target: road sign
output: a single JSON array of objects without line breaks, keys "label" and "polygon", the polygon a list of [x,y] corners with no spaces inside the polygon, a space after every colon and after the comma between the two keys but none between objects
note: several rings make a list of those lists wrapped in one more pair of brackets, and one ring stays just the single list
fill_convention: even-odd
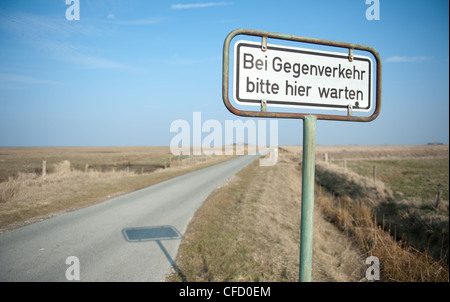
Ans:
[{"label": "road sign", "polygon": [[235,102],[240,105],[251,105],[260,106],[263,101],[267,106],[286,107],[296,107],[333,110],[347,110],[366,112],[371,111],[373,106],[372,88],[373,72],[372,61],[370,57],[343,53],[317,50],[260,43],[240,40],[234,44],[234,63],[233,94]]},{"label": "road sign", "polygon": [[[372,47],[350,43],[341,42],[246,29],[236,29],[226,37],[223,50],[222,95],[226,108],[235,115],[249,117],[278,118],[288,118],[303,119],[303,141],[302,186],[300,252],[299,281],[311,281],[314,195],[316,125],[318,120],[369,122],[377,118],[381,109],[381,92],[382,64],[380,55]],[[232,105],[229,98],[229,78],[230,45],[233,38],[238,35],[248,35],[262,38],[261,43],[246,41],[239,41],[235,43],[234,82],[234,98],[237,104],[262,106],[260,111],[239,110]],[[348,49],[348,54],[266,44],[268,38],[329,46]],[[347,110],[347,115],[316,114],[293,112],[269,112],[267,106],[305,107],[310,108]],[[370,52],[376,60],[376,76],[375,99],[372,98],[372,62],[370,57],[354,55],[354,50]],[[352,111],[371,111],[373,103],[375,107],[370,116],[354,116]]]}]

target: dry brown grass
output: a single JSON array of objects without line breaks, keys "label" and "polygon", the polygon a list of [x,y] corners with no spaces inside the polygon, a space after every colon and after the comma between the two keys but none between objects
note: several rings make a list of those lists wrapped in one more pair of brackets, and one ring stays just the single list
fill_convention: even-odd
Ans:
[{"label": "dry brown grass", "polygon": [[[293,212],[273,209],[286,207],[286,203],[277,196],[272,199],[268,198],[264,204],[260,204],[260,197],[265,193],[269,193],[271,186],[277,184],[269,182],[267,188],[263,184],[267,177],[265,171],[255,162],[242,171],[224,187],[213,192],[198,211],[190,224],[180,247],[176,262],[186,281],[273,281],[278,279],[293,280],[296,276],[295,269],[298,265],[298,252],[291,253],[290,250],[296,251],[297,247],[295,243],[298,239],[295,232],[280,231],[280,228],[296,229],[298,217],[285,217]],[[172,275],[168,281],[179,281],[179,275]],[[298,208],[294,201],[292,206]],[[258,180],[256,184],[253,180]]]},{"label": "dry brown grass", "polygon": [[316,165],[316,178],[319,184],[338,196],[348,196],[355,199],[360,198],[364,198],[364,201],[376,206],[379,202],[392,200],[394,195],[391,189],[382,182],[378,180],[374,180],[360,175],[348,169],[344,169],[335,165],[322,162],[318,162]]},{"label": "dry brown grass", "polygon": [[380,280],[388,282],[392,281],[411,282],[448,282],[449,272],[447,264],[443,261],[436,261],[429,254],[419,251],[411,246],[402,241],[397,241],[388,234],[377,222],[375,216],[371,207],[361,200],[354,200],[346,196],[334,198],[330,196],[326,197],[323,193],[316,199],[321,210],[331,222],[353,239],[360,249],[364,251],[367,256],[372,255],[378,257],[380,261]]},{"label": "dry brown grass", "polygon": [[177,164],[176,159],[178,157],[172,155],[169,147],[36,147],[22,148],[0,147],[0,182],[6,181],[10,176],[14,177],[21,173],[30,173],[41,174],[43,161],[47,161],[47,173],[53,173],[55,165],[67,160],[70,162],[72,170],[84,171],[87,163],[89,166],[89,170],[95,170],[103,172],[115,170],[125,170],[128,165],[131,170],[140,173],[144,167],[144,172],[150,172],[156,169],[164,167],[169,161],[169,157],[175,160],[173,164]]},{"label": "dry brown grass", "polygon": [[[428,203],[424,202],[419,198],[413,198],[396,200],[392,191],[388,186],[379,180],[375,181],[370,178],[362,176],[348,169],[346,171],[341,167],[327,163],[319,162],[316,166],[316,175],[318,183],[336,196],[347,196],[360,202],[364,202],[375,214],[378,220],[393,237],[399,240],[407,240],[411,245],[420,250],[425,251],[431,255],[437,260],[448,258],[448,226],[449,220],[448,215],[448,211],[443,211],[435,208]],[[449,202],[444,201],[440,204],[444,206]]]},{"label": "dry brown grass", "polygon": [[[394,194],[386,184],[378,180],[374,181],[372,177],[365,177],[343,167],[319,161],[316,165],[316,174],[317,180],[322,186],[317,202],[325,216],[356,242],[361,250],[368,255],[373,255],[378,257],[382,266],[382,281],[448,281],[449,274],[447,261],[448,253],[448,214],[425,204],[421,201],[413,198],[397,200],[399,193]],[[334,152],[335,158],[350,159],[358,152],[366,152],[364,160],[368,158],[388,159],[421,158],[448,158],[448,146],[419,146],[397,147],[387,146],[383,148],[376,147],[367,149],[355,147],[349,150],[345,147],[335,148],[322,148],[328,152]],[[409,175],[400,175],[399,177],[407,178]],[[324,193],[324,187],[328,192]]]}]

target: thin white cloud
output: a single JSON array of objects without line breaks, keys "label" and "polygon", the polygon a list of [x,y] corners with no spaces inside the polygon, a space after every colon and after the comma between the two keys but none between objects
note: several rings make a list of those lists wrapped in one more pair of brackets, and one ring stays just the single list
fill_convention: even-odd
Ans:
[{"label": "thin white cloud", "polygon": [[389,62],[395,62],[393,63],[400,62],[418,62],[429,61],[433,59],[435,57],[423,56],[408,57],[406,56],[391,56],[393,57],[389,57],[384,61]]},{"label": "thin white cloud", "polygon": [[69,61],[74,64],[79,65],[86,68],[99,69],[111,69],[129,71],[135,71],[133,72],[139,71],[139,69],[122,63],[111,60],[101,57],[96,57],[87,55],[79,54],[72,54],[62,58],[66,61]]},{"label": "thin white cloud", "polygon": [[25,13],[19,13],[15,14],[5,15],[0,15],[0,28],[8,30],[16,31],[21,32],[44,32],[61,33],[64,31],[61,25],[53,20],[41,16]]},{"label": "thin white cloud", "polygon": [[113,13],[109,13],[107,16],[108,19],[114,20],[115,19],[115,15]]},{"label": "thin white cloud", "polygon": [[173,55],[167,60],[168,64],[172,65],[187,66],[192,65],[190,66],[195,65],[207,62],[213,62],[215,61],[220,62],[220,61],[222,57],[220,56],[216,56],[204,57],[200,59],[198,58],[186,58],[182,56],[181,57],[178,53]]},{"label": "thin white cloud", "polygon": [[70,22],[63,18],[44,16],[20,12],[18,13],[7,15],[0,15],[0,29],[7,30],[21,35],[22,37],[30,39],[41,39],[50,36],[55,36],[57,35],[63,37],[72,36],[75,34],[79,34],[92,36],[93,35],[98,36],[105,33],[96,26],[78,22]]},{"label": "thin white cloud", "polygon": [[165,20],[165,18],[148,18],[144,19],[131,20],[117,21],[111,21],[111,23],[122,25],[151,25],[159,23]]},{"label": "thin white cloud", "polygon": [[201,8],[219,6],[230,5],[233,3],[231,2],[208,2],[206,3],[200,3],[182,4],[177,4],[171,5],[171,8],[174,9],[180,9],[178,10],[184,9]]},{"label": "thin white cloud", "polygon": [[[80,22],[70,22],[62,18],[61,19],[23,13],[12,14],[7,16],[0,13],[0,29],[7,30],[21,37],[21,42],[27,43],[36,49],[40,50],[44,53],[53,58],[88,68],[99,69],[113,69],[125,71],[139,71],[140,69],[118,62],[105,58],[98,54],[101,50],[81,45],[75,44],[68,37],[77,34],[85,36],[96,36],[107,33],[104,28],[98,28],[91,25],[85,25]],[[16,82],[29,83],[51,84],[51,81],[46,81],[27,77],[11,76],[9,81],[15,78]],[[158,21],[154,19],[143,19],[145,20],[123,21],[122,24],[140,25],[153,24]],[[119,22],[111,19],[114,16],[108,15],[109,22]],[[7,79],[3,75],[2,80]]]},{"label": "thin white cloud", "polygon": [[0,83],[4,84],[5,83],[29,84],[36,84],[57,85],[63,85],[64,83],[58,81],[43,79],[28,76],[15,74],[10,74],[0,73]]}]

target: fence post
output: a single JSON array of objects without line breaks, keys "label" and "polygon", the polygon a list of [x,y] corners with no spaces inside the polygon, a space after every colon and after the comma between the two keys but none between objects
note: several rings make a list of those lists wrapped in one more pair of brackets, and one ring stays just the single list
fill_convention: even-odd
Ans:
[{"label": "fence post", "polygon": [[373,179],[375,183],[376,181],[376,167],[374,164],[373,169]]},{"label": "fence post", "polygon": [[442,189],[442,185],[440,182],[438,186],[438,191],[437,198],[435,204],[435,208],[437,209],[439,208],[440,200],[441,202]]},{"label": "fence post", "polygon": [[46,176],[46,160],[43,161],[42,175],[43,177]]}]

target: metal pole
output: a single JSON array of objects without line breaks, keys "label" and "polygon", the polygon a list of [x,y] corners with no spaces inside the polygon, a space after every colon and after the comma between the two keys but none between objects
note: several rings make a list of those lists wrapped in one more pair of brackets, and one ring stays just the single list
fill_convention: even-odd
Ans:
[{"label": "metal pole", "polygon": [[300,282],[311,282],[312,254],[313,230],[314,187],[315,179],[315,142],[317,118],[313,115],[309,115],[304,117],[303,138],[303,152],[302,175],[302,194],[301,217],[300,259],[300,268],[299,272]]}]

